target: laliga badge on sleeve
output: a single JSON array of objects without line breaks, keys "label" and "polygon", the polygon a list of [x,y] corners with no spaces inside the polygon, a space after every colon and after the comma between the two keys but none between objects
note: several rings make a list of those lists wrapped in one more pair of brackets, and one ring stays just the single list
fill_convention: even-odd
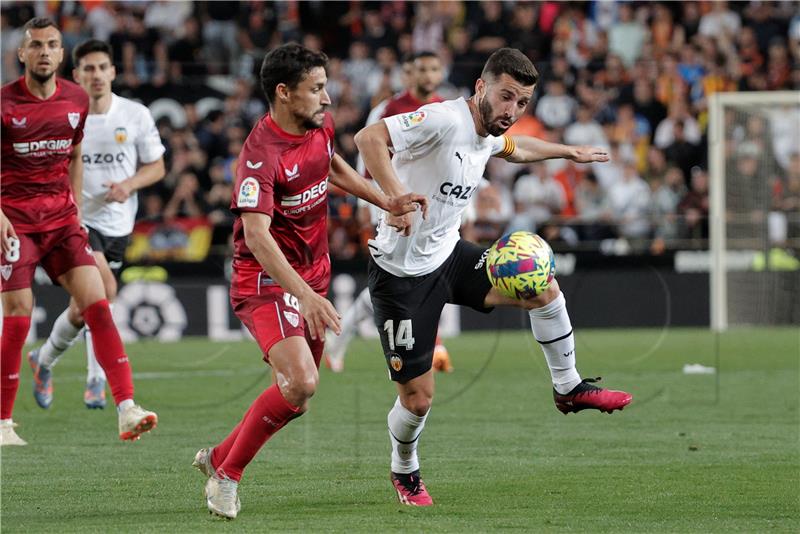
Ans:
[{"label": "laliga badge on sleeve", "polygon": [[242,182],[239,191],[237,201],[237,207],[244,208],[255,208],[258,206],[260,187],[256,178],[252,177],[247,177]]}]

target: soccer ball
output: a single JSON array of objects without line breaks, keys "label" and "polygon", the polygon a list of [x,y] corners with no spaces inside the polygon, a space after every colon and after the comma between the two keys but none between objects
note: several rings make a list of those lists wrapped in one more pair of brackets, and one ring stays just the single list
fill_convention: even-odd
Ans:
[{"label": "soccer ball", "polygon": [[551,248],[546,241],[536,234],[524,231],[518,231],[505,235],[495,242],[488,251],[486,265],[486,271],[492,285],[502,294],[508,297],[521,300],[537,296],[546,290],[551,284],[555,275],[555,259]]}]

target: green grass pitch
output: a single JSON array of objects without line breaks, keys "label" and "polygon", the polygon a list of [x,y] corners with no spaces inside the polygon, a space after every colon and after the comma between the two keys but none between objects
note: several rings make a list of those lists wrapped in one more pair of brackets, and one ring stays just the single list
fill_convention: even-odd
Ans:
[{"label": "green grass pitch", "polygon": [[[462,335],[447,342],[456,372],[437,376],[437,396],[420,445],[423,476],[437,505],[427,510],[399,506],[388,479],[386,414],[395,396],[375,340],[355,339],[343,375],[321,370],[321,385],[309,412],[275,436],[248,467],[240,487],[242,510],[235,522],[226,522],[208,515],[202,494],[204,478],[190,466],[195,450],[222,440],[269,378],[255,343],[212,343],[198,338],[171,345],[147,341],[128,346],[136,377],[137,401],[160,414],[160,427],[135,444],[117,440],[115,410],[89,411],[82,406],[84,346],[76,345],[55,369],[55,403],[49,411],[40,410],[31,398],[29,369],[25,361],[15,413],[19,433],[30,446],[2,448],[2,532],[204,532],[208,531],[397,532],[480,532],[504,530],[535,532],[796,532],[800,523],[800,332],[788,329],[733,330],[719,338],[720,359],[715,359],[715,336],[705,330],[584,330],[577,333],[578,368],[584,376],[604,376],[604,385],[633,392],[634,402],[614,415],[586,412],[564,416],[554,408],[545,362],[529,333],[522,331]],[[681,367],[688,362],[720,367],[718,375],[684,375]]]}]

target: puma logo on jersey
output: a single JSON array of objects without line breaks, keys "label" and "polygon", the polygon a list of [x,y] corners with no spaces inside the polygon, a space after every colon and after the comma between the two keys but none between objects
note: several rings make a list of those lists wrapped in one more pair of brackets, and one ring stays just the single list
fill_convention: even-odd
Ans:
[{"label": "puma logo on jersey", "polygon": [[326,177],[325,179],[299,194],[288,196],[284,196],[281,200],[280,204],[284,207],[292,207],[304,204],[325,194],[327,190],[328,178]]},{"label": "puma logo on jersey", "polygon": [[68,120],[73,129],[77,128],[78,125],[80,121],[80,113],[76,112],[69,112],[67,115]]},{"label": "puma logo on jersey", "polygon": [[247,159],[246,164],[248,168],[256,170],[262,167],[263,163],[264,162],[259,161],[254,163],[248,160]]},{"label": "puma logo on jersey", "polygon": [[463,159],[459,152],[458,153],[456,150],[455,155],[459,160],[462,165],[463,163]]},{"label": "puma logo on jersey", "polygon": [[23,117],[22,119],[18,119],[18,118],[13,117],[11,118],[12,126],[15,128],[25,128],[27,125],[27,117]]},{"label": "puma logo on jersey", "polygon": [[284,171],[287,177],[287,181],[291,181],[299,177],[299,171],[298,164],[295,164],[293,168],[291,170],[287,168],[284,168]]}]

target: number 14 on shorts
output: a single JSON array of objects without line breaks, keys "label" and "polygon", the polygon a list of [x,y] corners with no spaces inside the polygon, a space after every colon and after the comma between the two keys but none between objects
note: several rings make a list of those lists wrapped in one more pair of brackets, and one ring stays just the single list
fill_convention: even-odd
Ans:
[{"label": "number 14 on shorts", "polygon": [[403,347],[409,351],[413,349],[414,341],[412,330],[412,322],[410,319],[406,319],[398,321],[395,336],[395,331],[394,322],[390,319],[385,322],[383,327],[385,332],[387,333],[388,342],[390,350],[394,351],[396,347]]}]

